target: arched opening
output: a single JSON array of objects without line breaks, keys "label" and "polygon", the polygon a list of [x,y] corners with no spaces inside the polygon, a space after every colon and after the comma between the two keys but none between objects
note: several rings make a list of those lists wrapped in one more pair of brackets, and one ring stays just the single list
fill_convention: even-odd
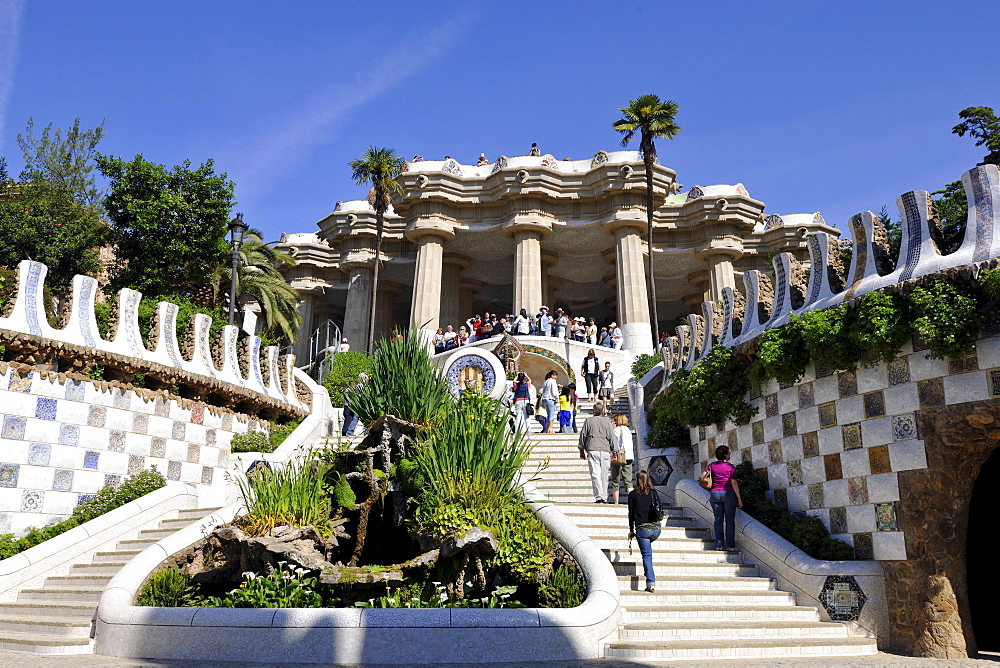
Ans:
[{"label": "arched opening", "polygon": [[1000,579],[996,574],[997,506],[997,490],[1000,486],[1000,447],[994,450],[982,466],[976,479],[969,505],[969,519],[966,543],[966,555],[968,594],[971,620],[977,648],[981,651],[1000,651],[1000,636],[995,632],[1000,624],[1000,608],[997,603],[1000,592]]},{"label": "arched opening", "polygon": [[519,370],[527,373],[532,380],[533,384],[540,387],[547,373],[552,370],[558,371],[556,379],[559,384],[563,385],[569,382],[569,377],[562,365],[552,359],[533,353],[525,353],[519,363]]}]

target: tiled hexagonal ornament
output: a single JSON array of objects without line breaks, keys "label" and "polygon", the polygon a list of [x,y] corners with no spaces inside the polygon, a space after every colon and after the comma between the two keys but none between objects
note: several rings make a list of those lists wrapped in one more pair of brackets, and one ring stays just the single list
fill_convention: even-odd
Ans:
[{"label": "tiled hexagonal ornament", "polygon": [[856,372],[852,371],[843,371],[838,374],[838,384],[839,396],[842,398],[857,395],[857,379]]},{"label": "tiled hexagonal ornament", "polygon": [[888,502],[886,503],[878,503],[874,504],[876,517],[876,527],[878,531],[899,531],[896,513],[895,502]]},{"label": "tiled hexagonal ornament", "polygon": [[4,463],[0,465],[0,487],[12,488],[16,488],[19,476],[19,464]]},{"label": "tiled hexagonal ornament", "polygon": [[855,621],[859,618],[867,599],[863,591],[853,576],[828,576],[825,581],[818,597],[831,619],[837,621]]},{"label": "tiled hexagonal ornament", "polygon": [[662,456],[657,456],[650,459],[647,470],[655,486],[661,486],[666,484],[673,471],[673,469],[668,460]]},{"label": "tiled hexagonal ornament", "polygon": [[836,402],[832,401],[819,405],[819,420],[821,428],[831,427],[837,424],[837,419]]},{"label": "tiled hexagonal ornament", "polygon": [[915,417],[913,414],[892,415],[892,424],[893,436],[895,441],[901,441],[914,440],[918,438]]},{"label": "tiled hexagonal ornament", "polygon": [[906,383],[910,381],[910,374],[907,356],[901,356],[894,359],[887,364],[887,372],[889,385],[894,386]]},{"label": "tiled hexagonal ornament", "polygon": [[44,497],[44,492],[37,490],[23,490],[22,495],[21,512],[38,513],[42,512]]}]

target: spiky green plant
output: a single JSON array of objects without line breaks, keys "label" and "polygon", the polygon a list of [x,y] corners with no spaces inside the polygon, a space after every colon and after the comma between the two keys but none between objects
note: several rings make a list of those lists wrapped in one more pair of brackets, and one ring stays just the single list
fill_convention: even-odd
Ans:
[{"label": "spiky green plant", "polygon": [[283,525],[302,526],[313,526],[324,536],[330,532],[330,501],[311,452],[301,458],[271,470],[260,468],[248,476],[237,476],[236,481],[248,511],[238,522],[250,535],[262,535],[272,528]]}]

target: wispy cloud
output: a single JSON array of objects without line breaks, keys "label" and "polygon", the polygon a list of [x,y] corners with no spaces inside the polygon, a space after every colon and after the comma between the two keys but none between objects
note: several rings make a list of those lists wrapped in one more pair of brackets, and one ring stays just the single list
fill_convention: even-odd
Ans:
[{"label": "wispy cloud", "polygon": [[0,147],[3,147],[4,131],[6,124],[6,114],[9,97],[13,86],[14,74],[16,65],[20,27],[23,5],[23,0],[0,0]]},{"label": "wispy cloud", "polygon": [[272,187],[273,175],[283,169],[289,169],[304,159],[320,145],[330,140],[354,112],[369,102],[425,68],[442,55],[470,28],[474,20],[471,13],[451,20],[428,32],[422,32],[417,39],[400,40],[401,46],[389,51],[347,84],[324,90],[309,101],[305,109],[290,114],[275,124],[275,131],[243,141],[241,145],[230,150],[238,167],[227,169],[240,186],[242,200],[262,196]]}]

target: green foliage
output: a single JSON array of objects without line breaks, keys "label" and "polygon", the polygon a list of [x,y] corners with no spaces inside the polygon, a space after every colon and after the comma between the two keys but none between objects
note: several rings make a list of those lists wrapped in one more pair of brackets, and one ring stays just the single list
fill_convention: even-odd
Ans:
[{"label": "green foliage", "polygon": [[690,446],[690,437],[688,428],[668,417],[665,403],[661,398],[655,401],[647,412],[647,417],[650,427],[647,437],[647,447],[652,448],[686,447]]},{"label": "green foliage", "polygon": [[910,295],[914,330],[930,351],[928,356],[932,358],[962,357],[970,353],[987,316],[980,311],[977,299],[970,292],[942,279],[925,286],[917,286]]},{"label": "green foliage", "polygon": [[458,599],[448,593],[445,587],[439,583],[429,583],[436,586],[432,590],[423,582],[413,582],[386,592],[385,596],[355,602],[355,608],[411,608],[415,609],[428,608],[524,608],[521,603],[512,598],[517,589],[517,586],[498,586],[493,588],[492,592],[479,597]]},{"label": "green foliage", "polygon": [[46,183],[66,194],[81,205],[90,206],[95,205],[101,193],[95,185],[93,174],[94,167],[93,158],[98,144],[104,135],[104,122],[92,130],[81,130],[78,116],[71,127],[67,128],[64,135],[62,129],[57,128],[53,131],[51,122],[43,131],[40,137],[35,136],[33,118],[29,118],[25,132],[18,134],[17,140],[25,161],[25,166],[20,175],[21,182]]},{"label": "green foliage", "polygon": [[900,296],[878,293],[868,293],[862,298],[855,317],[850,323],[851,341],[856,344],[858,352],[855,358],[861,361],[863,355],[868,356],[864,366],[871,366],[878,362],[888,362],[895,358],[904,342],[909,338],[908,307]]},{"label": "green foliage", "polygon": [[166,481],[153,465],[149,471],[144,471],[129,477],[117,487],[109,485],[104,487],[91,499],[77,506],[69,518],[60,522],[39,528],[30,528],[23,537],[17,538],[12,534],[0,534],[0,560],[8,558],[78,526],[83,523],[121,506],[165,485]]},{"label": "green foliage", "polygon": [[6,267],[0,266],[0,314],[5,313],[7,304],[15,299],[18,287],[17,282],[17,271]]},{"label": "green foliage", "polygon": [[498,510],[496,523],[487,526],[495,531],[499,547],[497,555],[493,559],[493,564],[501,567],[517,579],[523,581],[533,580],[552,560],[554,552],[554,541],[542,523],[528,507],[521,503],[507,503]]},{"label": "green foliage", "polygon": [[1000,120],[991,107],[968,107],[959,112],[962,122],[953,127],[952,132],[961,137],[967,134],[976,140],[975,146],[985,146],[989,152],[983,159],[980,164],[989,164],[1000,165]]},{"label": "green foliage", "polygon": [[155,573],[143,584],[136,601],[136,606],[167,607],[196,607],[205,605],[206,599],[199,594],[199,589],[187,573],[171,568],[166,568]]},{"label": "green foliage", "polygon": [[223,597],[209,597],[208,605],[212,607],[231,608],[318,608],[323,607],[323,598],[319,591],[316,577],[305,577],[308,571],[300,568],[293,569],[284,562],[279,562],[279,567],[267,575],[262,576],[249,572],[244,574],[245,578],[240,587],[231,591]]},{"label": "green foliage", "polygon": [[302,417],[290,421],[284,424],[280,424],[271,423],[268,435],[269,440],[272,451],[278,448],[299,425],[302,421]]},{"label": "green foliage", "polygon": [[189,298],[179,295],[162,295],[141,298],[138,311],[140,333],[147,341],[150,333],[151,321],[160,302],[168,302],[178,305],[178,311],[175,320],[175,331],[178,341],[183,341],[184,334],[192,317],[197,314],[202,313],[212,318],[209,333],[209,341],[215,341],[221,336],[223,329],[228,323],[228,314],[217,306],[205,306],[197,304]]},{"label": "green foliage", "polygon": [[783,326],[766,330],[758,339],[759,347],[751,371],[751,380],[759,389],[768,379],[772,378],[784,383],[795,383],[802,377],[809,360],[809,352],[798,320],[791,316],[789,322]]},{"label": "green foliage", "polygon": [[639,353],[633,363],[631,369],[632,376],[637,380],[641,380],[643,376],[663,360],[659,355],[649,354],[643,354]]},{"label": "green foliage", "polygon": [[740,425],[749,422],[756,410],[742,398],[749,388],[749,381],[746,362],[737,356],[731,349],[721,346],[714,346],[693,369],[682,369],[676,372],[672,378],[671,390],[661,398],[663,415],[666,419],[689,427],[716,423],[729,419]]},{"label": "green foliage", "polygon": [[237,453],[252,452],[271,453],[274,449],[268,436],[265,432],[259,431],[249,431],[241,434],[234,434],[231,440],[231,451]]},{"label": "green foliage", "polygon": [[744,462],[737,466],[737,480],[740,488],[744,511],[814,558],[826,560],[853,560],[853,548],[843,541],[830,538],[821,520],[811,515],[800,516],[792,515],[778,508],[765,494],[767,487],[756,475],[750,462]]},{"label": "green foliage", "polygon": [[1000,269],[988,269],[981,272],[979,278],[979,283],[985,295],[995,300],[1000,299]]},{"label": "green foliage", "polygon": [[370,427],[380,416],[389,415],[428,428],[454,407],[454,400],[442,370],[430,360],[422,335],[417,332],[411,332],[410,336],[394,341],[381,341],[372,360],[371,370],[366,381],[346,393],[350,406],[364,425]]},{"label": "green foliage", "polygon": [[240,524],[250,535],[262,535],[274,527],[283,525],[302,526],[313,526],[324,536],[330,532],[330,501],[321,475],[310,454],[301,459],[288,462],[272,471],[262,467],[248,477],[240,475],[235,478],[246,505],[247,513],[238,520]]},{"label": "green foliage", "polygon": [[109,191],[103,202],[112,226],[109,239],[115,247],[117,263],[111,270],[111,285],[113,290],[130,287],[149,295],[176,293],[210,285],[219,268],[228,261],[226,240],[227,227],[233,205],[234,184],[223,174],[216,174],[212,159],[192,171],[190,160],[170,169],[146,160],[140,154],[131,161],[99,154],[96,159],[100,172],[110,180]]},{"label": "green foliage", "polygon": [[351,382],[356,382],[361,374],[371,372],[374,359],[361,352],[350,350],[343,352],[339,352],[333,355],[333,362],[330,370],[323,380],[323,384],[329,393],[332,405],[336,407],[344,406],[344,394]]},{"label": "green foliage", "polygon": [[582,604],[587,594],[587,585],[585,579],[578,569],[564,564],[555,567],[550,576],[539,587],[540,602],[543,607],[560,608],[569,608],[578,606]]},{"label": "green foliage", "polygon": [[807,349],[809,356],[814,363],[822,365],[832,370],[850,370],[856,366],[857,351],[850,335],[850,307],[844,304],[831,308],[818,311],[809,311],[794,319]]},{"label": "green foliage", "polygon": [[426,483],[421,473],[419,464],[413,459],[404,458],[393,464],[390,473],[390,477],[396,480],[400,483],[401,489],[408,497],[416,497],[420,492]]},{"label": "green foliage", "polygon": [[103,339],[107,340],[110,332],[110,324],[112,308],[107,302],[96,302],[93,306],[99,333]]},{"label": "green foliage", "polygon": [[102,243],[103,234],[98,209],[75,202],[71,194],[45,181],[14,184],[10,181],[0,182],[0,240],[0,266],[15,267],[21,260],[30,259],[44,263],[48,268],[46,283],[60,293],[68,289],[75,274],[94,275],[102,268],[96,250]]}]

